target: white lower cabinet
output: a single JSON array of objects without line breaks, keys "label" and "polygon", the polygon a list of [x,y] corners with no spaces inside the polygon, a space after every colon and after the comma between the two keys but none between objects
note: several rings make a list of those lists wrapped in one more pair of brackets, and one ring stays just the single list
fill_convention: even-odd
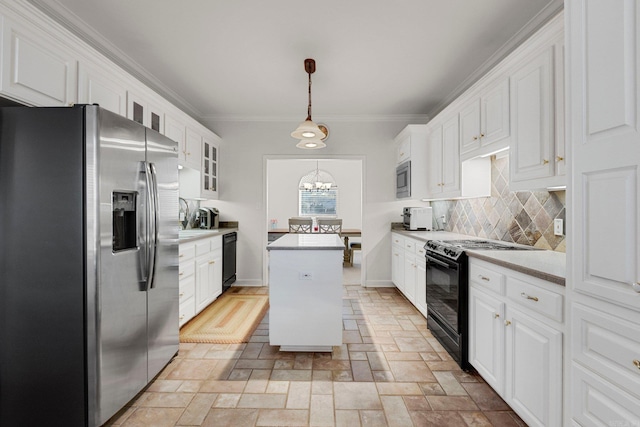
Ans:
[{"label": "white lower cabinet", "polygon": [[208,238],[180,244],[179,257],[179,310],[180,327],[205,308],[222,293],[222,236],[217,236],[212,238]]},{"label": "white lower cabinet", "polygon": [[562,302],[564,297],[564,287],[470,257],[469,262],[470,293],[469,301],[469,361],[486,381],[529,426],[562,426],[563,324]]},{"label": "white lower cabinet", "polygon": [[392,281],[408,300],[426,317],[426,263],[424,246],[425,242],[407,237],[401,235],[397,233],[392,233]]}]

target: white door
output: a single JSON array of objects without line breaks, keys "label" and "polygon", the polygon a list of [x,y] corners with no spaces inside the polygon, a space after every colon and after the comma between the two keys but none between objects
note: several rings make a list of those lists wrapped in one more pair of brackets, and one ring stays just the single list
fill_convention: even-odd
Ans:
[{"label": "white door", "polygon": [[575,290],[640,311],[640,284],[634,289],[633,284],[640,282],[640,84],[638,62],[639,44],[637,39],[639,19],[636,13],[640,7],[637,1],[614,2],[586,1],[571,3],[570,11],[569,80],[571,98],[567,103],[570,110],[569,122],[572,145],[572,176],[574,188],[571,203],[573,210],[571,233],[573,252],[570,259]]},{"label": "white door", "polygon": [[415,281],[416,273],[416,259],[414,254],[409,254],[405,252],[404,261],[404,288],[403,292],[405,296],[411,303],[415,303],[415,289],[416,285]]},{"label": "white door", "polygon": [[392,245],[392,281],[396,286],[399,289],[404,292],[404,249]]},{"label": "white door", "polygon": [[442,126],[436,126],[430,133],[427,139],[427,163],[428,167],[427,174],[427,183],[428,193],[431,195],[436,195],[442,192],[442,139],[443,135]]},{"label": "white door", "polygon": [[78,69],[78,102],[86,104],[97,104],[106,109],[122,116],[126,117],[127,97],[126,84],[114,77],[114,74],[103,70],[90,64],[80,63]]},{"label": "white door", "polygon": [[462,108],[459,115],[460,123],[460,152],[463,154],[474,150],[475,149],[480,148],[480,100],[477,98]]},{"label": "white door", "polygon": [[469,296],[469,361],[483,377],[486,382],[494,388],[501,396],[504,392],[504,380],[505,340],[504,311],[504,303],[472,287]]},{"label": "white door", "polygon": [[481,145],[486,146],[501,140],[509,136],[510,129],[509,124],[509,79],[504,79],[497,84],[481,97]]},{"label": "white door", "polygon": [[512,131],[510,164],[512,181],[518,181],[553,176],[555,159],[551,157],[555,152],[553,80],[554,74],[554,49],[550,47],[525,64],[511,76],[511,85]]},{"label": "white door", "polygon": [[531,318],[514,309],[507,308],[506,319],[506,379],[505,400],[520,416],[531,427],[562,426],[562,333]]},{"label": "white door", "polygon": [[442,192],[454,192],[460,190],[460,145],[458,119],[457,115],[444,122],[442,130]]}]

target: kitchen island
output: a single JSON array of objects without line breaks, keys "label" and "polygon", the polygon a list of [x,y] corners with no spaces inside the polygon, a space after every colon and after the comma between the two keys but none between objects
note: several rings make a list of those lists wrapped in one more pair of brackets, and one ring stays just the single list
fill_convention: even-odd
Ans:
[{"label": "kitchen island", "polygon": [[269,345],[279,345],[281,351],[314,351],[331,352],[333,346],[342,345],[342,266],[344,245],[338,234],[288,234],[266,246],[269,253],[269,297],[270,301],[269,322]]}]

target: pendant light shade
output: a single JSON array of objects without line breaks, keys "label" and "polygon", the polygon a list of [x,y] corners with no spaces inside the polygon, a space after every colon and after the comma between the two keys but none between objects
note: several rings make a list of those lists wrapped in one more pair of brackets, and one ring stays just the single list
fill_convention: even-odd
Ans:
[{"label": "pendant light shade", "polygon": [[291,136],[297,139],[303,140],[320,139],[327,137],[318,126],[316,123],[309,119],[307,119],[299,125],[295,131],[291,133]]},{"label": "pendant light shade", "polygon": [[[308,58],[304,60],[305,70],[308,74],[308,94],[309,98],[308,107],[308,115],[305,121],[300,124],[291,134],[292,137],[300,140],[296,146],[296,147],[304,149],[317,149],[326,147],[326,145],[323,141],[328,135],[311,119],[311,74],[315,72],[315,60]],[[326,129],[326,126],[322,126]]]}]

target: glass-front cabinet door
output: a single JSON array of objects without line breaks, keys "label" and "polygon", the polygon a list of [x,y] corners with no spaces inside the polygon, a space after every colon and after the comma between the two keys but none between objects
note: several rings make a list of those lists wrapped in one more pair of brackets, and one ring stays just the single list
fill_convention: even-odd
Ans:
[{"label": "glass-front cabinet door", "polygon": [[209,198],[218,199],[218,170],[219,162],[218,158],[219,154],[218,152],[219,142],[210,137],[206,136],[203,139],[203,161],[201,177],[202,175],[202,186],[203,196]]}]

